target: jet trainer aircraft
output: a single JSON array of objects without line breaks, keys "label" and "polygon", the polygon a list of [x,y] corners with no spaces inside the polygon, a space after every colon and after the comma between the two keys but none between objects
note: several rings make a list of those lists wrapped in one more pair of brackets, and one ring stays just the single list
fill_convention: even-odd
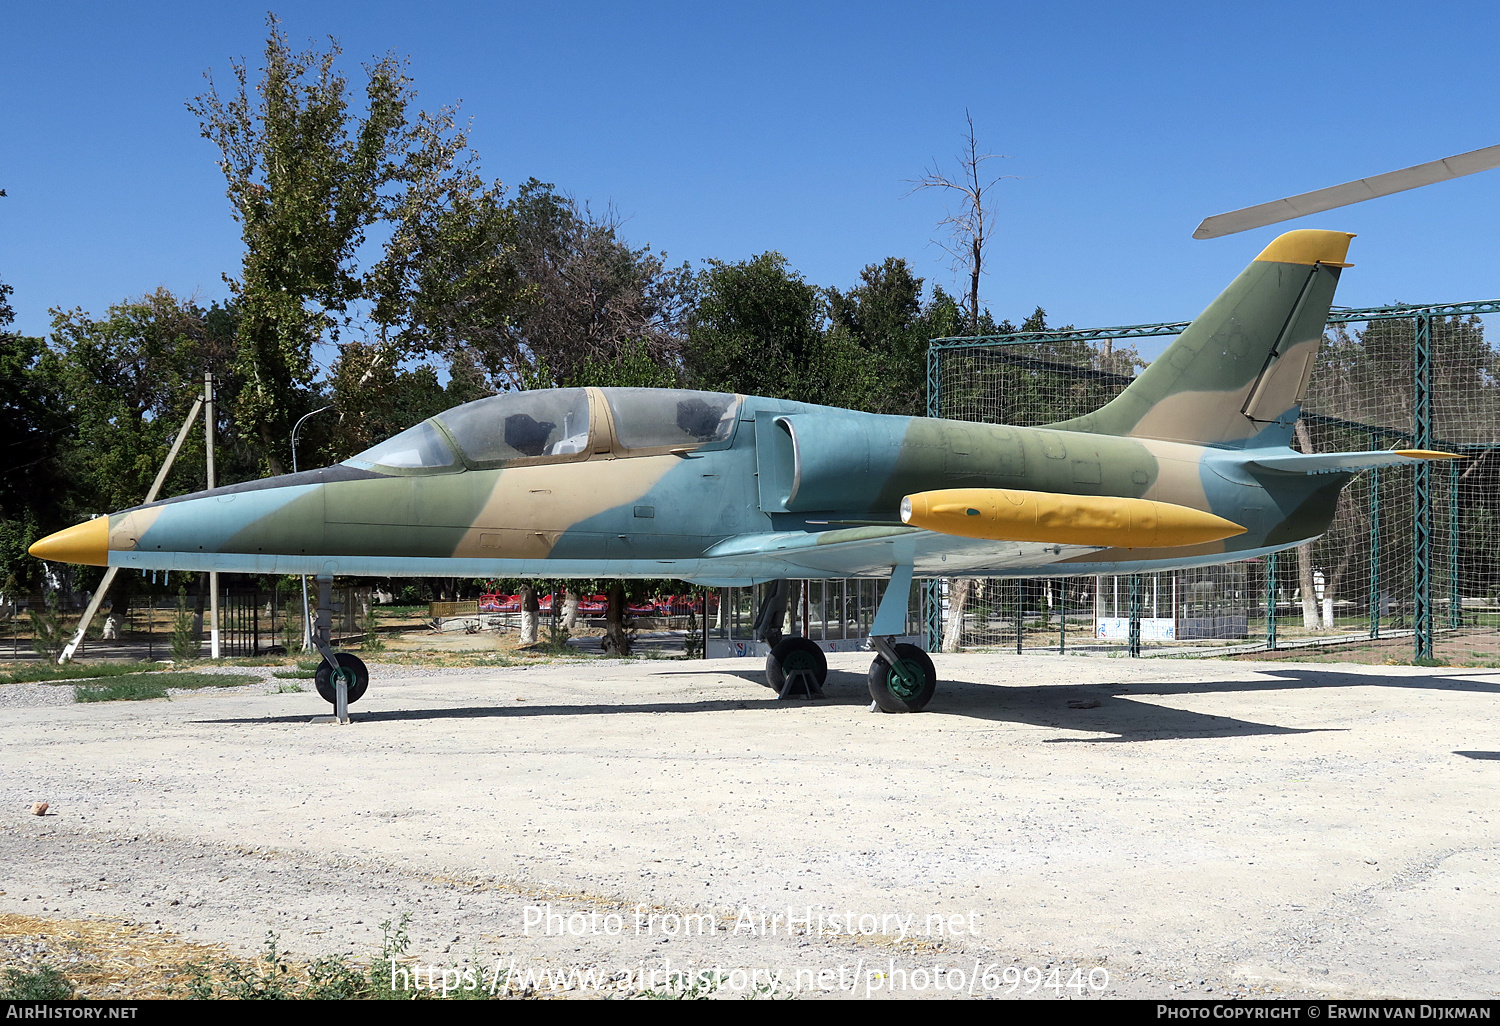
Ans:
[{"label": "jet trainer aircraft", "polygon": [[[77,525],[38,541],[29,551],[41,559],[142,569],[315,575],[320,581],[320,693],[358,699],[369,679],[361,662],[327,644],[328,590],[333,575],[583,578],[675,578],[704,585],[735,586],[788,578],[888,577],[872,631],[871,697],[886,711],[919,711],[935,693],[936,671],[920,648],[899,643],[912,577],[1091,575],[1180,568],[1256,557],[1314,539],[1331,523],[1341,489],[1358,470],[1451,456],[1422,450],[1302,455],[1289,446],[1351,234],[1303,229],[1279,236],[1120,396],[1087,416],[1037,428],[870,414],[769,398],[708,392],[628,388],[573,388],[498,394],[438,415],[338,465],[158,501]],[[777,684],[795,670],[826,676],[824,655],[806,638],[785,638],[767,658],[768,677]]]}]

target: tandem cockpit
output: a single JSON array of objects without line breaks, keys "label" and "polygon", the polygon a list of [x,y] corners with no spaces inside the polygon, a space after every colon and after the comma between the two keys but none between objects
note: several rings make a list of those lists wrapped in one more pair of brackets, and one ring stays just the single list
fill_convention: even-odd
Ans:
[{"label": "tandem cockpit", "polygon": [[343,462],[353,467],[405,475],[446,473],[724,448],[730,447],[744,397],[726,393],[643,388],[567,388],[502,394],[474,401],[439,414]]}]

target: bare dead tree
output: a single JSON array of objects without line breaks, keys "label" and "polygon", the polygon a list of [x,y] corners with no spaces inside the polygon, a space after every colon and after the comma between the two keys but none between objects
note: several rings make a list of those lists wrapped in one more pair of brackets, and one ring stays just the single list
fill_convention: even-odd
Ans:
[{"label": "bare dead tree", "polygon": [[[984,255],[996,217],[993,206],[986,203],[986,195],[999,181],[1018,176],[1004,175],[988,176],[984,164],[995,159],[1008,159],[1003,155],[980,152],[971,112],[966,109],[965,114],[968,128],[963,148],[957,158],[959,169],[957,176],[949,176],[934,163],[921,179],[908,180],[912,187],[906,195],[927,189],[938,189],[959,194],[960,202],[956,211],[952,209],[937,225],[947,229],[949,241],[937,243],[954,258],[954,271],[963,270],[969,275],[968,317],[970,334],[979,334],[979,285]],[[968,599],[977,584],[966,579],[956,578],[949,581],[948,623],[942,642],[943,651],[954,651],[961,647],[964,617]]]},{"label": "bare dead tree", "polygon": [[996,220],[994,207],[987,204],[986,196],[999,181],[1019,177],[1012,175],[987,176],[985,163],[995,159],[1009,159],[1004,155],[980,152],[971,113],[966,109],[967,133],[962,151],[956,158],[960,166],[957,176],[951,176],[941,170],[936,163],[920,179],[908,180],[912,187],[908,195],[926,189],[939,189],[959,193],[960,205],[939,222],[939,227],[947,229],[949,241],[937,243],[953,257],[955,270],[964,270],[969,276],[968,316],[971,333],[977,334],[979,322],[979,283],[983,268],[984,251]]}]

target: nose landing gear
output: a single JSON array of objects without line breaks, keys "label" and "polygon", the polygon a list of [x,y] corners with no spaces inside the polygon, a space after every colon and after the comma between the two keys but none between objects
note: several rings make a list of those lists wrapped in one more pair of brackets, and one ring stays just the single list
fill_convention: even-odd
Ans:
[{"label": "nose landing gear", "polygon": [[359,699],[367,691],[369,674],[362,660],[350,653],[336,653],[331,646],[332,574],[317,576],[318,596],[318,612],[312,635],[313,644],[323,658],[315,674],[315,686],[320,696],[335,707],[334,721],[343,724],[349,723],[348,705]]}]

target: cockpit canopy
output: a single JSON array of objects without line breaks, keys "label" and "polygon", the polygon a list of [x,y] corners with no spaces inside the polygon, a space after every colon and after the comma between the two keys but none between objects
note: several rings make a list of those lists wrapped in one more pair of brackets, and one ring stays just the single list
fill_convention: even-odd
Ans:
[{"label": "cockpit canopy", "polygon": [[742,401],[739,396],[725,393],[641,388],[608,388],[600,390],[609,405],[618,446],[626,451],[680,447],[693,447],[730,441]]},{"label": "cockpit canopy", "polygon": [[361,453],[346,462],[356,466],[432,472],[584,458],[595,452],[631,455],[723,445],[731,440],[742,399],[737,395],[712,392],[639,388],[571,388],[508,393],[481,399],[444,412]]}]

